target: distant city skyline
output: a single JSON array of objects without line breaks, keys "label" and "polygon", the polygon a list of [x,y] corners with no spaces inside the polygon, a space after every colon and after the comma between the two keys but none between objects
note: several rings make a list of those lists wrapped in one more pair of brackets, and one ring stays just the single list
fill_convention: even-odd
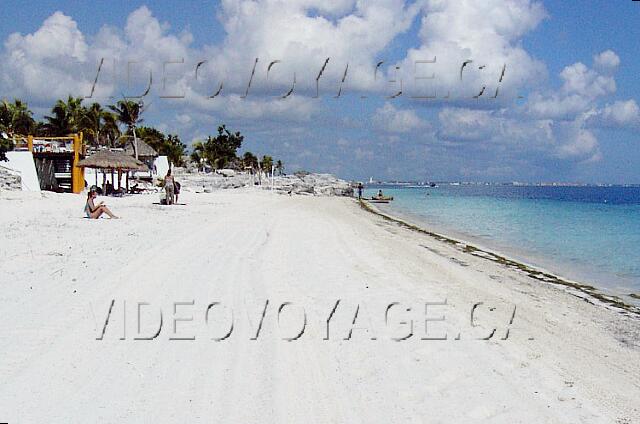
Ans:
[{"label": "distant city skyline", "polygon": [[65,1],[7,2],[0,20],[0,98],[25,100],[38,118],[47,113],[57,98],[94,95],[84,102],[113,103],[124,96],[145,95],[145,124],[179,135],[187,145],[214,133],[221,122],[247,136],[243,149],[283,159],[287,173],[300,169],[333,173],[345,178],[362,180],[535,182],[640,183],[640,83],[639,78],[640,2],[596,0],[578,5],[557,0],[411,1],[228,0],[220,2],[193,1],[177,6],[171,2],[114,1],[102,4],[80,4]]}]

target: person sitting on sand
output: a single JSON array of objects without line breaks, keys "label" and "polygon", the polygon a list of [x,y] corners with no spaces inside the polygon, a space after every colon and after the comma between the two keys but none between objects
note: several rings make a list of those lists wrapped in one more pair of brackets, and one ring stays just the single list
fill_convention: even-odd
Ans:
[{"label": "person sitting on sand", "polygon": [[108,215],[112,219],[117,219],[118,217],[113,214],[102,201],[97,205],[95,205],[94,201],[97,196],[96,190],[90,190],[88,194],[87,201],[85,207],[85,213],[87,218],[94,219],[98,219],[104,213]]},{"label": "person sitting on sand", "polygon": [[171,174],[171,169],[169,169],[164,179],[164,184],[166,195],[166,204],[171,206],[174,202],[175,184],[174,178]]}]

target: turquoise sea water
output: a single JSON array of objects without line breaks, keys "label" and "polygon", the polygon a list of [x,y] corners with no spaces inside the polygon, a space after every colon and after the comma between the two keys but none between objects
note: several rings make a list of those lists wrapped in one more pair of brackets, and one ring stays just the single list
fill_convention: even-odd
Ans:
[{"label": "turquoise sea water", "polygon": [[558,274],[599,287],[605,291],[617,294],[640,293],[640,187],[584,187],[441,185],[437,188],[415,187],[367,187],[367,197],[382,188],[385,194],[394,196],[395,201],[381,208],[411,220],[432,230],[473,242],[485,247],[499,251],[525,262],[543,267]]}]

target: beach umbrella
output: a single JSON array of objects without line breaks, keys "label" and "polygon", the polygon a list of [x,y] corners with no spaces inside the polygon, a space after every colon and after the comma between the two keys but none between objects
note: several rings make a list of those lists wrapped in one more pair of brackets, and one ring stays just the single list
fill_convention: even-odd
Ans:
[{"label": "beach umbrella", "polygon": [[98,152],[78,162],[77,167],[118,170],[130,170],[145,171],[149,169],[144,163],[123,152],[104,150]]}]

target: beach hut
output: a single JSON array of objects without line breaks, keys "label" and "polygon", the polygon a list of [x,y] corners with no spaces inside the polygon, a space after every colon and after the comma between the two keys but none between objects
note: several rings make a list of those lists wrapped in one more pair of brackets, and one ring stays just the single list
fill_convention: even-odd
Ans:
[{"label": "beach hut", "polygon": [[[140,139],[137,140],[138,159],[143,161],[152,160],[159,156],[157,152],[150,146],[147,143]],[[135,157],[135,151],[134,140],[128,140],[125,144],[124,148],[124,152],[129,155]]]},{"label": "beach hut", "polygon": [[[149,170],[149,175],[137,175],[143,179],[149,178],[151,181],[153,177],[154,162],[159,156],[158,152],[141,139],[137,139],[137,158],[148,166]],[[121,138],[130,138],[124,144],[124,152],[129,155],[135,158],[136,156],[136,149],[134,141],[131,136],[122,136]],[[129,178],[128,173],[126,178]]]},{"label": "beach hut", "polygon": [[[78,162],[77,166],[81,168],[88,168],[99,169],[103,171],[103,189],[104,191],[106,184],[106,174],[104,174],[106,170],[118,172],[118,187],[120,190],[120,182],[122,171],[145,171],[149,168],[144,163],[121,151],[117,151],[101,150],[86,158]],[[127,178],[127,191],[129,190]]]}]

